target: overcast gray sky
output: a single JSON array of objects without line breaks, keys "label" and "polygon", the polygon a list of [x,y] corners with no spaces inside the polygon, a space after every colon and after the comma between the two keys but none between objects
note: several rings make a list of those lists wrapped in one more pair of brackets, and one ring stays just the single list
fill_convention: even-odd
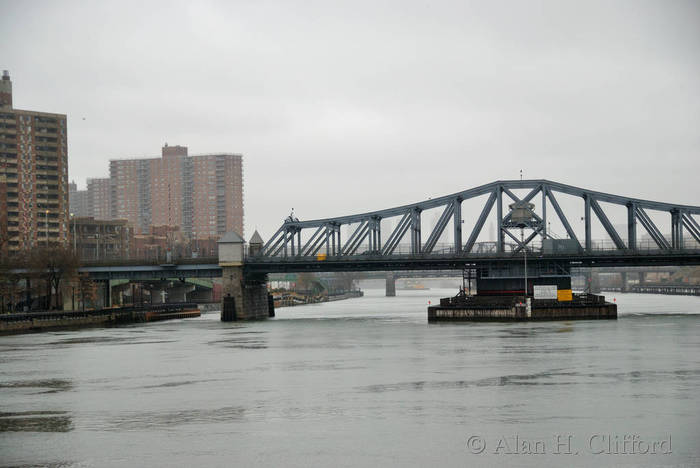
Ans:
[{"label": "overcast gray sky", "polygon": [[522,167],[526,178],[544,178],[617,194],[695,205],[700,204],[700,1],[494,1],[472,2],[363,1],[137,2],[33,2],[0,0],[0,68],[11,70],[15,107],[68,114],[70,176],[83,186],[86,178],[108,176],[108,159],[159,154],[162,143],[189,145],[190,153],[235,152],[244,154],[246,238],[256,226],[267,239],[294,206],[299,219],[309,219],[391,207],[461,190],[500,179],[517,179]]}]

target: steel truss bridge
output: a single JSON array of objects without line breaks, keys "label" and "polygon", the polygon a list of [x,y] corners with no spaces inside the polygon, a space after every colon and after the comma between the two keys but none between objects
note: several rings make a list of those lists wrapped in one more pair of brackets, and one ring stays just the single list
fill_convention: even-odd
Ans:
[{"label": "steel truss bridge", "polygon": [[[434,269],[461,269],[465,266],[521,262],[526,252],[529,261],[566,263],[572,266],[625,266],[700,265],[700,223],[694,218],[700,216],[700,206],[689,206],[632,198],[589,190],[546,180],[495,181],[457,193],[399,207],[333,218],[301,221],[290,215],[259,252],[246,258],[245,269],[251,273],[354,270],[359,271]],[[566,232],[570,248],[565,251],[551,251],[535,245],[535,239],[545,240],[554,237],[548,231],[548,216],[555,216]],[[577,197],[583,208],[584,236],[580,240],[571,224],[574,214],[565,212],[558,199],[562,194]],[[512,211],[503,202],[517,206],[540,201],[541,207],[526,225],[527,237],[516,235],[524,225],[514,222]],[[626,207],[626,231],[623,236],[614,226],[602,203]],[[462,202],[481,196],[487,196],[479,216],[472,219],[462,219]],[[421,231],[421,213],[431,209],[441,209],[442,213],[425,241]],[[476,242],[494,208],[498,233],[495,240],[488,243]],[[610,248],[602,247],[591,238],[591,227],[595,215],[612,242]],[[670,239],[648,213],[654,211],[670,214]],[[451,221],[454,242],[446,248],[438,248],[438,242]],[[381,221],[392,218],[398,221],[390,232],[382,232]],[[350,225],[351,233],[347,239],[341,239],[341,229]],[[522,199],[514,191],[523,189],[530,190]],[[647,232],[650,240],[643,242],[640,235]],[[548,215],[549,205],[554,213]],[[406,252],[399,245],[408,247]]]}]

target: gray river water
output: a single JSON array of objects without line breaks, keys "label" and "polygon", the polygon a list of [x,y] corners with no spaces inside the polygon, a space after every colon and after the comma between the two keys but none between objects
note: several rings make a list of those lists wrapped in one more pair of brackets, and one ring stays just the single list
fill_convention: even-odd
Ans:
[{"label": "gray river water", "polygon": [[253,323],[221,323],[216,312],[197,319],[0,337],[0,466],[102,467],[107,466],[294,466],[700,466],[700,298],[616,294],[620,317],[617,321],[427,324],[426,303],[453,294],[454,290],[400,291],[397,298],[383,298],[383,290],[369,290],[364,298],[277,310],[277,319]]}]

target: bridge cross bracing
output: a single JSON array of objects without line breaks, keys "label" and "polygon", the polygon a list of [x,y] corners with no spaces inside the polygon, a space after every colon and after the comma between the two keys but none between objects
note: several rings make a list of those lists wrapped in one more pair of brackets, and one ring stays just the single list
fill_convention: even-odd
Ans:
[{"label": "bridge cross bracing", "polygon": [[[402,242],[409,246],[409,253],[413,255],[434,254],[439,240],[451,221],[453,228],[453,242],[449,249],[450,255],[467,255],[488,249],[497,255],[506,253],[508,246],[513,254],[532,248],[533,240],[553,238],[553,233],[548,232],[550,220],[554,217],[559,221],[569,239],[580,253],[591,253],[598,249],[592,237],[592,222],[596,218],[612,242],[613,248],[622,251],[657,250],[662,252],[696,250],[700,248],[700,225],[696,219],[700,214],[700,207],[645,200],[594,191],[546,180],[495,181],[494,182],[457,193],[416,203],[388,209],[339,217],[302,221],[290,216],[263,247],[258,255],[259,259],[312,257],[322,254],[341,258],[362,255],[392,257]],[[538,200],[542,203],[539,213],[534,213],[526,238],[519,238],[513,231],[512,213],[504,203],[530,203]],[[558,200],[561,194],[578,198],[583,206],[584,235],[580,240],[572,226],[573,214],[566,212]],[[473,219],[462,219],[462,202],[482,196],[487,196],[479,215]],[[422,243],[421,226],[421,213],[431,209],[440,209],[440,214],[426,240]],[[620,206],[626,208],[626,232],[618,232],[604,204]],[[496,209],[497,238],[486,243],[477,242],[487,220]],[[670,239],[648,213],[652,211],[671,214]],[[382,233],[382,219],[396,219],[395,227],[386,233]],[[343,225],[353,227],[347,240],[340,238]],[[643,246],[640,237],[644,231],[651,242]],[[522,198],[513,191],[523,189],[530,190]],[[302,231],[313,233],[303,244]],[[548,213],[547,206],[552,208],[555,213]],[[463,229],[468,236],[463,238]]]}]

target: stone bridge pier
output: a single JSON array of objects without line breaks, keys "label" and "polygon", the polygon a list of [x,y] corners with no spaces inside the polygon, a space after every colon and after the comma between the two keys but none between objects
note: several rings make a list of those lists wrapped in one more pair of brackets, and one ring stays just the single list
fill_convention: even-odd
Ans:
[{"label": "stone bridge pier", "polygon": [[167,302],[187,302],[187,294],[191,292],[195,289],[195,285],[184,283],[174,283],[167,291]]},{"label": "stone bridge pier", "polygon": [[385,285],[386,297],[392,297],[396,296],[396,279],[393,273],[390,272],[386,274],[386,281]]},{"label": "stone bridge pier", "polygon": [[627,272],[623,271],[624,272],[620,272],[621,286],[621,291],[624,292],[628,292],[629,290],[629,285],[627,276]]},{"label": "stone bridge pier", "polygon": [[[218,241],[219,253],[219,264],[222,270],[222,304],[221,321],[230,321],[264,319],[275,315],[269,296],[267,288],[267,274],[253,274],[245,272],[244,263],[244,239],[235,232],[229,232]],[[263,245],[257,231],[251,239],[250,245],[251,253]]]}]

